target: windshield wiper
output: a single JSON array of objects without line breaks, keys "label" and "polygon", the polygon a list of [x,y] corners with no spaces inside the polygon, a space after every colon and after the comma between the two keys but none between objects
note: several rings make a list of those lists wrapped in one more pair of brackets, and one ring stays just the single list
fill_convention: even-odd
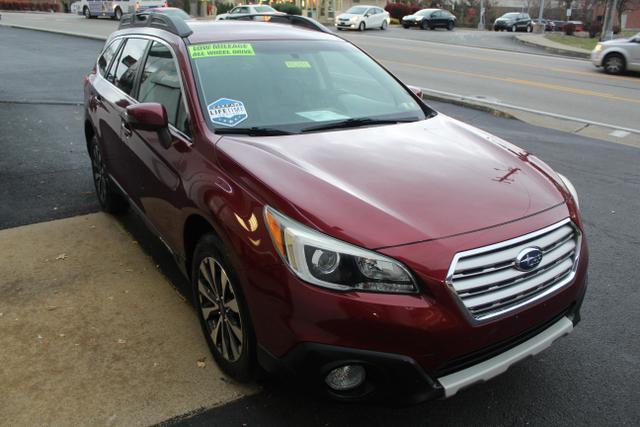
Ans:
[{"label": "windshield wiper", "polygon": [[268,136],[289,135],[293,133],[291,132],[280,129],[263,127],[252,127],[250,128],[216,128],[215,131],[216,134],[238,134],[252,136]]},{"label": "windshield wiper", "polygon": [[360,118],[352,118],[341,121],[305,128],[300,131],[303,132],[310,132],[324,130],[343,128],[353,128],[362,126],[391,124],[411,122],[418,120],[416,119],[382,119]]}]

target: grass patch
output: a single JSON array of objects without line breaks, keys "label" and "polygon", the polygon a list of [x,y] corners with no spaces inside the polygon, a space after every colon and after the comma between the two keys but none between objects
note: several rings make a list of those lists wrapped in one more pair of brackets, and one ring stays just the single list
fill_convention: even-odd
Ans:
[{"label": "grass patch", "polygon": [[578,48],[580,48],[591,51],[595,46],[598,42],[597,37],[592,39],[565,35],[561,34],[549,34],[544,36],[551,41],[559,43]]}]

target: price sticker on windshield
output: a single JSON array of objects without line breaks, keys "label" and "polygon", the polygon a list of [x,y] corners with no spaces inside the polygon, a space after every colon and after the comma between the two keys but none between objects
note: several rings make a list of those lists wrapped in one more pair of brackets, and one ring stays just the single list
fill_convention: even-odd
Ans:
[{"label": "price sticker on windshield", "polygon": [[204,44],[190,45],[188,48],[191,59],[194,59],[213,57],[244,56],[256,56],[251,43],[210,43],[208,44]]}]

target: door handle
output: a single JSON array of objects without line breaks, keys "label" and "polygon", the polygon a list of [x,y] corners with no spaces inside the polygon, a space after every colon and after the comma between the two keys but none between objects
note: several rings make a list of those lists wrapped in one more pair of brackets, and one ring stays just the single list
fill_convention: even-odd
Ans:
[{"label": "door handle", "polygon": [[133,132],[129,124],[123,120],[121,122],[121,128],[123,136],[127,138],[131,137]]}]

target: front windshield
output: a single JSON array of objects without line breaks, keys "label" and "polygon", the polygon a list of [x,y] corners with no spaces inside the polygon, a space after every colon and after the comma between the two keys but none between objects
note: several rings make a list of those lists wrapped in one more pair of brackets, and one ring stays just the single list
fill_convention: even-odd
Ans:
[{"label": "front windshield", "polygon": [[426,16],[431,14],[435,10],[428,9],[424,9],[417,12],[416,15],[422,16]]},{"label": "front windshield", "polygon": [[519,13],[507,13],[501,16],[503,17],[500,18],[517,18],[519,15]]},{"label": "front windshield", "polygon": [[430,111],[418,104],[410,94],[389,74],[366,55],[350,44],[339,41],[269,41],[200,44],[188,46],[197,83],[201,104],[210,128],[224,130],[229,134],[231,128],[267,128],[292,133],[308,131],[317,126],[352,119],[366,119],[408,121],[423,120]]},{"label": "front windshield", "polygon": [[368,9],[367,7],[359,6],[356,6],[352,7],[345,12],[348,14],[353,14],[360,15],[365,13]]}]

